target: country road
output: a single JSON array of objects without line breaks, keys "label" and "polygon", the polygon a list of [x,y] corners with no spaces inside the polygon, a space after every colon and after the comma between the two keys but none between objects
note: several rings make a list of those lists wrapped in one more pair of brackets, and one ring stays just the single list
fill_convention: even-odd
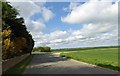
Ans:
[{"label": "country road", "polygon": [[63,58],[58,56],[60,55],[54,54],[50,54],[42,53],[40,54],[34,54],[34,56],[32,60],[28,66],[27,67],[24,73],[25,74],[117,74],[118,72],[104,68],[103,68],[93,65],[81,62],[71,59],[69,59]]}]

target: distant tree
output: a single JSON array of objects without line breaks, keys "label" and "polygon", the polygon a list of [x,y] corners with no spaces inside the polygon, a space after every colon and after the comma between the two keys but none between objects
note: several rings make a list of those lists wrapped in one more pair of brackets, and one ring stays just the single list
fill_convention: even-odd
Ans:
[{"label": "distant tree", "polygon": [[35,47],[33,50],[33,52],[37,51],[38,52],[51,52],[51,48],[49,47],[43,47],[39,46],[41,47]]}]

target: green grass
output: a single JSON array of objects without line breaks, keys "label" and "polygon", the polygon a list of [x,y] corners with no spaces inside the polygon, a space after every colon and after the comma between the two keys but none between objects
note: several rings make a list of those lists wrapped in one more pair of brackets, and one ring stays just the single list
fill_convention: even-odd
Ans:
[{"label": "green grass", "polygon": [[116,47],[117,48],[113,47],[108,47],[110,48],[93,48],[84,50],[80,50],[76,52],[62,53],[61,54],[62,57],[72,58],[73,59],[89,63],[104,67],[109,68],[115,70],[120,70],[120,67],[118,67],[118,48]]},{"label": "green grass", "polygon": [[19,63],[17,64],[13,67],[8,70],[4,73],[2,74],[22,74],[25,70],[28,64],[29,64],[33,57],[33,55],[29,55],[29,56]]}]

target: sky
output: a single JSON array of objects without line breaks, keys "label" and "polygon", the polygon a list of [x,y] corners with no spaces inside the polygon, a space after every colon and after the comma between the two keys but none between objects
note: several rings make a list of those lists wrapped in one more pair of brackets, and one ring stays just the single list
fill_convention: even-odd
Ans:
[{"label": "sky", "polygon": [[106,0],[87,0],[84,2],[36,2],[31,0],[24,2],[14,2],[10,0],[7,0],[11,2],[9,3],[18,10],[20,14],[18,17],[22,17],[24,18],[27,29],[32,35],[35,42],[35,47],[42,46],[48,46],[52,48],[52,49],[67,48],[86,47],[108,46],[110,46],[118,45],[118,1],[116,0],[110,1],[112,0],[107,0],[107,2],[104,1]]}]

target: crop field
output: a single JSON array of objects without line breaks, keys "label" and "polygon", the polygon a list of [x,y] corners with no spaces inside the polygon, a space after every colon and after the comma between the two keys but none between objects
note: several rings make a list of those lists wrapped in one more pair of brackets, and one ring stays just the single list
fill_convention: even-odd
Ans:
[{"label": "crop field", "polygon": [[78,49],[80,50],[76,49],[78,50],[74,52],[68,52],[67,50],[67,53],[63,53],[66,51],[62,52],[62,50],[60,55],[63,57],[71,58],[79,61],[86,62],[92,64],[93,64],[104,67],[109,68],[115,70],[119,70],[120,68],[118,65],[118,47],[109,47],[105,48],[93,48],[87,49],[89,48],[85,49]]}]

